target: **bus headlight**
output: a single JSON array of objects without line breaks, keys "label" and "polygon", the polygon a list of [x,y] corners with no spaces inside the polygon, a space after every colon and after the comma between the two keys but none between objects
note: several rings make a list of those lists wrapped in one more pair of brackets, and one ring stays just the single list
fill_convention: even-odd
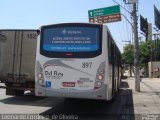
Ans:
[{"label": "bus headlight", "polygon": [[99,67],[97,71],[95,83],[94,88],[95,90],[100,88],[103,84],[105,79],[105,62],[102,62]]},{"label": "bus headlight", "polygon": [[44,77],[42,73],[38,73],[37,76],[39,85],[43,87],[45,85],[44,82]]},{"label": "bus headlight", "polygon": [[39,81],[40,86],[41,84],[42,86],[44,82],[41,78]]},{"label": "bus headlight", "polygon": [[97,82],[98,86],[101,86],[102,84],[102,82]]},{"label": "bus headlight", "polygon": [[40,72],[38,75],[38,78],[43,78],[43,76]]},{"label": "bus headlight", "polygon": [[103,78],[103,75],[98,75],[97,78],[99,80],[103,80],[104,76]]},{"label": "bus headlight", "polygon": [[36,72],[35,77],[37,85],[36,86],[46,87],[45,86],[44,76],[43,73],[43,69],[39,61],[36,61],[36,67],[35,74]]},{"label": "bus headlight", "polygon": [[103,84],[103,82],[97,81],[96,80],[94,88],[95,90],[100,88]]}]

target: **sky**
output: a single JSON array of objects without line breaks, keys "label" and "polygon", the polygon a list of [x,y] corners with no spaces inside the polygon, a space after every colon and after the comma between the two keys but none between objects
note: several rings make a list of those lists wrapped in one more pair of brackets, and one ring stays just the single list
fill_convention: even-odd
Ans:
[{"label": "sky", "polygon": [[[87,23],[89,22],[88,17],[88,10],[89,10],[117,5],[113,0],[0,0],[0,29],[38,29],[40,26],[45,25],[60,23],[73,22],[82,22]],[[106,24],[109,28],[114,39],[121,51],[123,51],[123,46],[128,42],[123,42],[125,41],[129,41],[133,42],[133,40],[131,26],[123,16],[122,17],[122,21],[119,22],[107,23]],[[138,5],[138,13],[137,11],[138,18],[140,14],[144,17],[154,26],[154,16],[153,5],[155,4],[158,9],[160,10],[160,0],[139,0]],[[126,16],[129,21],[131,21],[130,13],[123,9],[122,7],[126,8],[131,13],[132,9],[131,5],[126,4],[121,0],[114,0],[117,2],[122,6],[121,8],[121,13]],[[140,30],[139,32],[139,36],[143,37],[144,36],[140,34]],[[140,26],[138,23],[138,27]],[[153,33],[155,32],[154,30]]]}]

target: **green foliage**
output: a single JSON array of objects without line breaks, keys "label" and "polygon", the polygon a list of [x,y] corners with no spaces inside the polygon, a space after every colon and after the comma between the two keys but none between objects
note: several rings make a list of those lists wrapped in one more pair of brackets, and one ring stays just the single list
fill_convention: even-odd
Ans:
[{"label": "green foliage", "polygon": [[[144,67],[145,66],[146,66],[151,59],[151,54],[154,47],[154,42],[152,41],[149,41],[145,42],[140,45],[139,46],[139,62],[140,66]],[[128,64],[133,65],[134,63],[134,46],[132,45],[128,45],[124,47],[124,51],[122,55],[122,59],[125,64]]]},{"label": "green foliage", "polygon": [[148,41],[146,42],[145,42],[139,46],[139,62],[140,66],[147,66],[145,65],[149,63],[148,62],[151,60],[151,56],[152,50],[154,46],[154,42],[152,41]]},{"label": "green foliage", "polygon": [[134,63],[134,49],[133,45],[128,45],[124,47],[124,51],[122,55],[122,61],[126,64],[128,64],[133,65]]}]

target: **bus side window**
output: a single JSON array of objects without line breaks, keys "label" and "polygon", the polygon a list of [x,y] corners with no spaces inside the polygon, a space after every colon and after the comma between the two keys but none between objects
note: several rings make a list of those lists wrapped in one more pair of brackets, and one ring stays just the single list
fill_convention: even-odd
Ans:
[{"label": "bus side window", "polygon": [[110,65],[112,60],[111,59],[111,38],[108,32],[108,55],[109,63]]},{"label": "bus side window", "polygon": [[115,62],[115,50],[113,42],[111,42],[111,64],[114,64]]}]

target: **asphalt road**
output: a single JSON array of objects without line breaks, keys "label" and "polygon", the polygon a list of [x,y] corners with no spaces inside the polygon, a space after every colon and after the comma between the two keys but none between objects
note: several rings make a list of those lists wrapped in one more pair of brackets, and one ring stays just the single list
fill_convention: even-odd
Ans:
[{"label": "asphalt road", "polygon": [[[91,120],[121,119],[125,119],[126,111],[130,110],[130,114],[134,114],[133,105],[132,91],[133,90],[129,89],[128,83],[124,81],[121,85],[121,89],[120,90],[115,97],[114,102],[99,101],[93,100],[70,99],[58,98],[35,97],[33,93],[27,93],[23,96],[22,97],[8,96],[5,95],[5,89],[4,87],[0,87],[0,113],[3,114],[39,114],[39,115],[49,119],[63,119],[74,120],[72,119],[84,120],[93,119]],[[1,83],[0,86],[4,86]]]}]

